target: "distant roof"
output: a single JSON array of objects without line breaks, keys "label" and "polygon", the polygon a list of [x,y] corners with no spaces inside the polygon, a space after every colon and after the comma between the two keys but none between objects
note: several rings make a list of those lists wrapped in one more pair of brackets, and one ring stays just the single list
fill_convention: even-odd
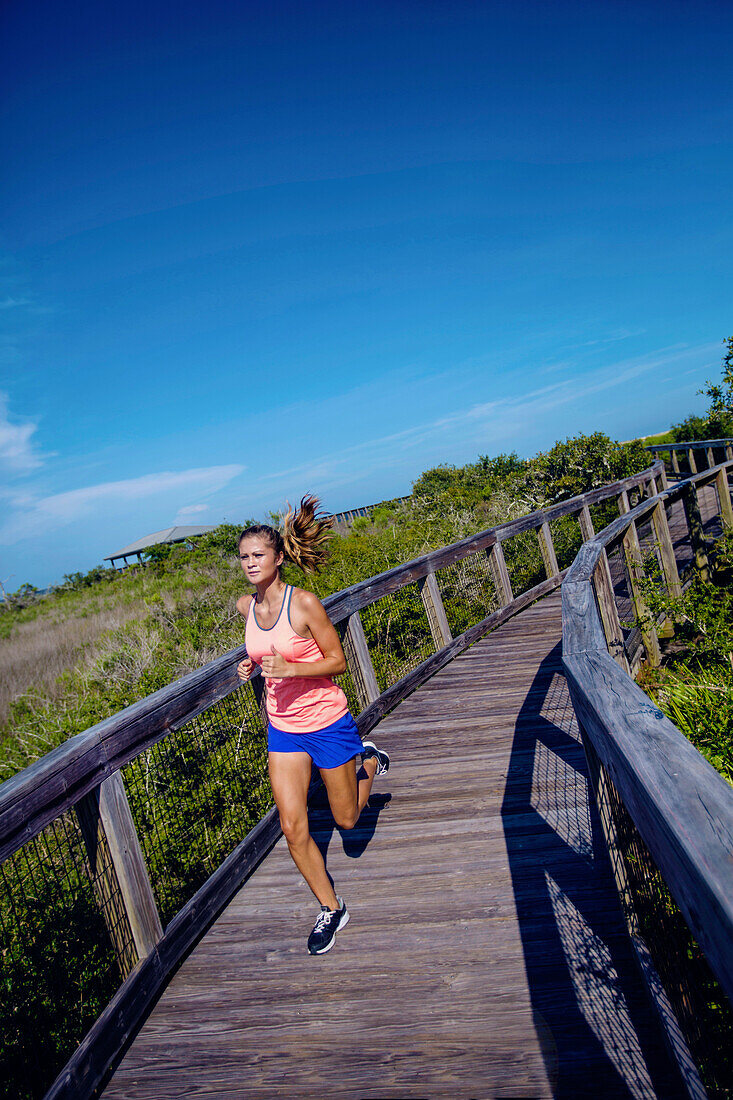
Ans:
[{"label": "distant roof", "polygon": [[215,526],[174,526],[143,537],[115,553],[104,558],[104,560],[112,561],[116,559],[139,553],[156,545],[179,542],[205,534],[215,529]]}]

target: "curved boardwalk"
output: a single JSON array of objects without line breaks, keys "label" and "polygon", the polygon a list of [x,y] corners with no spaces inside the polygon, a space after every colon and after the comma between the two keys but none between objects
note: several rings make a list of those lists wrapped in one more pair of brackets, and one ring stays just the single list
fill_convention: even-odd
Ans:
[{"label": "curved boardwalk", "polygon": [[585,761],[560,664],[560,593],[535,605],[452,662],[381,724],[377,735],[393,755],[393,770],[376,784],[371,807],[352,834],[338,832],[324,806],[314,808],[314,828],[353,917],[329,955],[311,958],[304,947],[317,907],[280,841],[177,973],[105,1091],[106,1100],[185,1097],[308,1098],[433,1098],[678,1096],[678,1089],[635,969],[588,790]]}]

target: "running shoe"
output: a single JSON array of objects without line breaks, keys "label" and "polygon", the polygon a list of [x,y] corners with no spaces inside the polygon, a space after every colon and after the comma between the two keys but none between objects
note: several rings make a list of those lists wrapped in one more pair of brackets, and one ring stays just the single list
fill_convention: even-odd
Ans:
[{"label": "running shoe", "polygon": [[375,775],[378,776],[388,772],[390,765],[390,756],[383,750],[379,750],[373,741],[368,740],[363,742],[363,749],[362,751],[364,760],[375,757],[377,761],[377,769]]},{"label": "running shoe", "polygon": [[336,932],[345,927],[349,920],[349,915],[345,903],[341,897],[337,897],[340,907],[333,911],[326,906],[322,907],[308,940],[308,952],[313,955],[325,953],[333,947],[335,939]]}]

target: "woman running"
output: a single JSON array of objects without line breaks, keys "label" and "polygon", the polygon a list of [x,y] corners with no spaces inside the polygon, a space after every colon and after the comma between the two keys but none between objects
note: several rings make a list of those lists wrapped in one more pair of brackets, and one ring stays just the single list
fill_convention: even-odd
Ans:
[{"label": "woman running", "polygon": [[269,777],[283,832],[295,863],[322,907],[308,941],[308,952],[318,955],[332,949],[336,932],[347,924],[349,916],[344,900],[335,893],[321,852],[309,832],[307,799],[312,763],[319,767],[335,822],[340,828],[353,829],[369,797],[374,777],[389,770],[389,756],[369,740],[362,743],[344,693],[331,679],[347,669],[340,638],[315,594],[284,584],[280,568],[286,559],[309,572],[317,572],[327,557],[327,543],[331,535],[331,519],[318,511],[318,498],[305,496],[296,514],[291,509],[283,520],[283,533],[268,525],[248,526],[239,537],[239,556],[243,571],[256,590],[256,596],[244,595],[237,602],[237,609],[246,621],[245,639],[248,656],[237,666],[238,676],[245,682],[258,664],[265,679],[268,722]]}]

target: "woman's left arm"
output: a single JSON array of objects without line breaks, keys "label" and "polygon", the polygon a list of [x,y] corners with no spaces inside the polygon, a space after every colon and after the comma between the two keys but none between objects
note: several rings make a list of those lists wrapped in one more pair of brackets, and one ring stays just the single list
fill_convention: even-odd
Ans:
[{"label": "woman's left arm", "polygon": [[274,678],[303,677],[333,677],[346,671],[346,661],[340,639],[322,604],[313,593],[299,590],[297,594],[297,607],[299,623],[307,627],[323,655],[322,659],[312,662],[290,662],[273,647],[273,653],[262,657],[262,670],[266,676]]}]

